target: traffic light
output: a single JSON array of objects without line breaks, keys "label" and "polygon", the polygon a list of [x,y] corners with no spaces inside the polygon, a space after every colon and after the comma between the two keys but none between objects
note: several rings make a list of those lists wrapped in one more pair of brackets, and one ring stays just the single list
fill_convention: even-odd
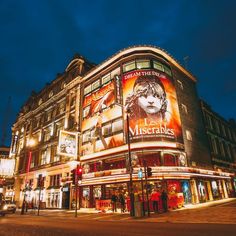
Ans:
[{"label": "traffic light", "polygon": [[152,176],[152,168],[151,167],[147,167],[147,176],[150,177]]},{"label": "traffic light", "polygon": [[77,176],[78,180],[82,180],[82,167],[81,166],[77,166]]},{"label": "traffic light", "polygon": [[71,170],[71,172],[70,176],[73,184],[75,185],[76,181],[76,169],[72,169],[74,170]]}]

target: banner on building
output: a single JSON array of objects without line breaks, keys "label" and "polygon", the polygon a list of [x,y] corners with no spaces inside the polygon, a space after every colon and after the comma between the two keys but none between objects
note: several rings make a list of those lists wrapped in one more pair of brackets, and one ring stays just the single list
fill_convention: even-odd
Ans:
[{"label": "banner on building", "polygon": [[60,155],[68,156],[73,157],[77,157],[78,145],[78,136],[77,132],[70,132],[62,130],[60,130],[59,136],[58,153]]},{"label": "banner on building", "polygon": [[124,144],[123,133],[123,123],[122,110],[121,106],[115,105],[116,100],[116,96],[115,81],[111,81],[104,85],[95,91],[88,95],[84,97],[83,104],[82,138],[81,155],[85,155],[111,148]]},{"label": "banner on building", "polygon": [[[129,115],[129,129],[131,142],[150,141],[154,141],[183,142],[180,118],[175,87],[172,78],[163,73],[153,70],[137,70],[125,74],[122,79],[123,95],[123,103]],[[126,121],[126,114],[124,114],[124,118]]]}]

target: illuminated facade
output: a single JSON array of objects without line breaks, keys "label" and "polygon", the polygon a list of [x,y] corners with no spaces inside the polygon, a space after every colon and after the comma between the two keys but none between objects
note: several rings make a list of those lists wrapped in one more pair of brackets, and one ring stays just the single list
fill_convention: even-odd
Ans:
[{"label": "illuminated facade", "polygon": [[[143,168],[145,162],[147,166],[152,168],[152,173],[145,188],[150,193],[154,188],[160,190],[165,189],[168,193],[170,207],[179,207],[184,204],[197,203],[222,198],[227,198],[233,189],[232,180],[235,169],[222,171],[218,171],[213,168],[212,161],[196,89],[196,79],[167,53],[159,48],[147,46],[138,46],[129,48],[119,52],[96,67],[81,57],[74,58],[63,74],[37,94],[33,94],[29,100],[23,107],[13,128],[13,137],[10,154],[16,158],[16,200],[21,201],[24,188],[27,182],[27,201],[37,205],[38,197],[37,179],[40,173],[44,176],[44,188],[41,195],[41,200],[47,208],[70,208],[75,197],[74,188],[70,180],[70,172],[79,162],[83,168],[83,178],[80,184],[79,199],[80,207],[94,207],[98,208],[109,203],[111,196],[114,192],[126,194],[129,190],[129,173],[127,135],[127,116],[129,119],[130,147],[133,171],[133,184],[135,193],[140,193],[141,187],[138,171]],[[28,146],[30,138],[36,140],[36,145]]]},{"label": "illuminated facade", "polygon": [[10,148],[5,146],[1,146],[0,149],[0,201],[3,199],[9,200],[13,200],[14,198],[14,180],[13,176],[14,172],[15,160],[14,158],[9,158],[9,154]]}]

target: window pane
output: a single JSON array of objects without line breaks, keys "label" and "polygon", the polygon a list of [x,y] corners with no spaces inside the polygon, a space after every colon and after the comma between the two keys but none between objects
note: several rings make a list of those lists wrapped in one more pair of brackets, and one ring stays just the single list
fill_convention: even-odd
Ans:
[{"label": "window pane", "polygon": [[88,131],[89,132],[85,132],[83,135],[83,142],[86,142],[90,140],[90,132]]},{"label": "window pane", "polygon": [[92,90],[93,90],[97,89],[100,85],[100,80],[98,80],[93,83],[92,84]]},{"label": "window pane", "polygon": [[84,92],[85,95],[91,92],[91,85],[87,85],[89,86],[85,87]]},{"label": "window pane", "polygon": [[150,61],[148,60],[137,60],[137,68],[139,69],[146,68],[150,68]]},{"label": "window pane", "polygon": [[159,62],[155,61],[154,60],[153,65],[154,68],[164,72],[164,70],[163,65]]},{"label": "window pane", "polygon": [[117,131],[123,130],[123,124],[122,119],[114,122],[113,121],[112,128],[112,132],[114,133],[115,132],[119,132]]},{"label": "window pane", "polygon": [[165,73],[171,76],[172,76],[172,74],[170,68],[164,65],[163,64]]},{"label": "window pane", "polygon": [[111,78],[110,74],[107,75],[102,78],[102,84],[104,84],[110,81],[111,79]]},{"label": "window pane", "polygon": [[123,66],[123,71],[126,72],[132,70],[136,68],[135,65],[135,61],[130,62],[128,63]]},{"label": "window pane", "polygon": [[102,128],[102,134],[105,135],[110,135],[112,130],[111,128],[111,124],[108,124]]}]

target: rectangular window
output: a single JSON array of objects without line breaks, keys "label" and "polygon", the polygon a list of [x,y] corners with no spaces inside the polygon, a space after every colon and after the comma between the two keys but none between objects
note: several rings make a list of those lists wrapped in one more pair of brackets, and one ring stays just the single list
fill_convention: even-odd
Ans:
[{"label": "rectangular window", "polygon": [[132,62],[127,63],[124,65],[123,66],[123,72],[127,72],[135,69],[136,68],[135,63],[135,61],[130,61]]},{"label": "rectangular window", "polygon": [[84,90],[84,95],[86,95],[91,92],[91,84],[87,86],[86,86]]},{"label": "rectangular window", "polygon": [[47,153],[46,149],[44,150],[42,150],[41,155],[41,165],[47,164],[46,163],[47,157]]},{"label": "rectangular window", "polygon": [[164,70],[164,72],[170,76],[172,76],[172,73],[170,68],[164,65],[163,64]]},{"label": "rectangular window", "polygon": [[212,124],[212,120],[210,115],[208,114],[206,114],[206,118],[208,127],[210,127],[212,129],[213,128]]},{"label": "rectangular window", "polygon": [[225,152],[223,143],[224,142],[220,141],[220,147],[221,155],[224,156],[225,156]]},{"label": "rectangular window", "polygon": [[110,72],[109,74],[104,76],[103,78],[102,76],[102,84],[105,84],[111,80]]},{"label": "rectangular window", "polygon": [[186,130],[186,134],[187,140],[192,141],[192,136],[190,131],[188,130]]},{"label": "rectangular window", "polygon": [[136,61],[137,65],[137,68],[140,69],[150,68],[150,60],[138,60]]},{"label": "rectangular window", "polygon": [[83,142],[87,142],[90,141],[90,132],[88,131],[84,133],[83,136]]},{"label": "rectangular window", "polygon": [[217,132],[220,133],[219,124],[218,120],[215,120],[214,123],[215,123],[215,127]]},{"label": "rectangular window", "polygon": [[111,123],[108,124],[102,127],[102,134],[105,135],[111,135],[112,131]]},{"label": "rectangular window", "polygon": [[121,119],[119,120],[118,120],[112,123],[112,133],[113,133],[123,130],[123,120]]},{"label": "rectangular window", "polygon": [[216,143],[214,137],[210,137],[211,141],[212,147],[213,150],[212,150],[214,154],[218,154],[218,151]]},{"label": "rectangular window", "polygon": [[99,79],[97,80],[96,81],[92,83],[92,90],[94,90],[100,87],[100,80]]},{"label": "rectangular window", "polygon": [[153,60],[153,65],[154,69],[156,69],[164,72],[164,68],[162,64],[160,62],[154,61]]}]

